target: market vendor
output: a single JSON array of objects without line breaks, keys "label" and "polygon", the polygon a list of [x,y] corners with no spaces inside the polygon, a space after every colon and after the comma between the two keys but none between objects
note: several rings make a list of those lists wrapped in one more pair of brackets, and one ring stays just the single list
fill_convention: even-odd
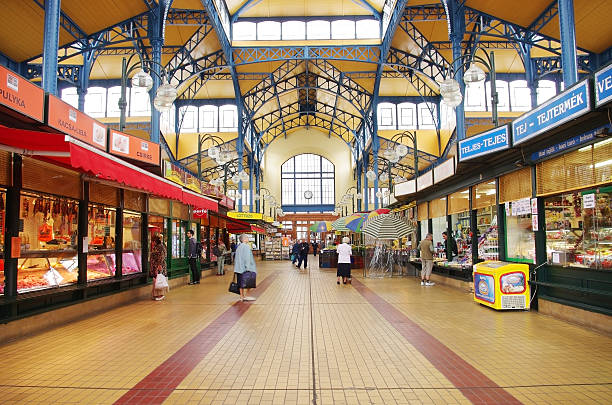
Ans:
[{"label": "market vendor", "polygon": [[444,244],[446,256],[447,261],[450,262],[458,255],[458,249],[457,244],[454,238],[451,236],[445,231],[442,234],[444,240]]}]

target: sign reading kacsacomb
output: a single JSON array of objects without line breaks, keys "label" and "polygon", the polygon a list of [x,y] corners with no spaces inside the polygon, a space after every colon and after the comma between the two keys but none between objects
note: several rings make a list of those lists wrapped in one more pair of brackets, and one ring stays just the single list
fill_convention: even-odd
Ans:
[{"label": "sign reading kacsacomb", "polygon": [[508,125],[504,125],[474,136],[470,137],[459,142],[459,161],[464,161],[509,148],[510,144],[509,127]]},{"label": "sign reading kacsacomb", "polygon": [[47,125],[82,141],[106,151],[107,141],[107,127],[101,123],[61,100],[53,95],[48,95]]},{"label": "sign reading kacsacomb", "polygon": [[612,100],[612,63],[606,67],[595,73],[595,90],[596,106],[600,106]]},{"label": "sign reading kacsacomb", "polygon": [[512,137],[513,145],[517,145],[526,141],[544,132],[587,113],[591,110],[591,106],[589,84],[589,80],[584,80],[533,110],[523,115],[512,122]]}]

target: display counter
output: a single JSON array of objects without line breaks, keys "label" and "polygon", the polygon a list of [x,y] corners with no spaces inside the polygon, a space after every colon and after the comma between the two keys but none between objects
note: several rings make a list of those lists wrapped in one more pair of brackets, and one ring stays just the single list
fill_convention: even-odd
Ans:
[{"label": "display counter", "polygon": [[[318,254],[319,260],[319,268],[337,268],[338,262],[338,257],[337,253],[335,249],[324,249]],[[365,262],[363,254],[354,250],[351,259],[351,269],[363,269],[365,265]]]},{"label": "display counter", "polygon": [[[464,281],[472,281],[472,270],[473,266],[471,264],[454,262],[448,262],[444,259],[436,258],[434,260],[433,272],[442,275]],[[421,267],[421,258],[412,257],[409,262],[412,265],[420,272]]]}]

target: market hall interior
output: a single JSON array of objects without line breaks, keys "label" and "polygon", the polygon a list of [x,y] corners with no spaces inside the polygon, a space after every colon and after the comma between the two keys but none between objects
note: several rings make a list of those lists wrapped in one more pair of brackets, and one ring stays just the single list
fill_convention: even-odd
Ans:
[{"label": "market hall interior", "polygon": [[34,336],[13,341],[0,347],[2,404],[110,404],[114,403],[153,404],[464,404],[607,404],[612,394],[612,354],[610,337],[532,311],[498,312],[473,302],[469,292],[446,286],[421,287],[416,278],[372,279],[355,275],[352,285],[335,284],[335,270],[312,267],[300,270],[285,262],[258,262],[258,284],[255,302],[240,302],[226,290],[232,276],[204,278],[199,286],[184,286],[171,290],[164,301],[141,300]]}]

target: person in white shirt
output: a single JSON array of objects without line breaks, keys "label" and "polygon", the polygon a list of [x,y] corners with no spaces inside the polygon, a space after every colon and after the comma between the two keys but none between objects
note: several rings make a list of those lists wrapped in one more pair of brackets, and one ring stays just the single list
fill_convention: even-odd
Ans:
[{"label": "person in white shirt", "polygon": [[344,284],[351,283],[351,263],[352,247],[347,243],[351,240],[347,237],[342,238],[343,243],[337,246],[338,259],[337,276],[337,284],[340,284],[341,277]]}]

